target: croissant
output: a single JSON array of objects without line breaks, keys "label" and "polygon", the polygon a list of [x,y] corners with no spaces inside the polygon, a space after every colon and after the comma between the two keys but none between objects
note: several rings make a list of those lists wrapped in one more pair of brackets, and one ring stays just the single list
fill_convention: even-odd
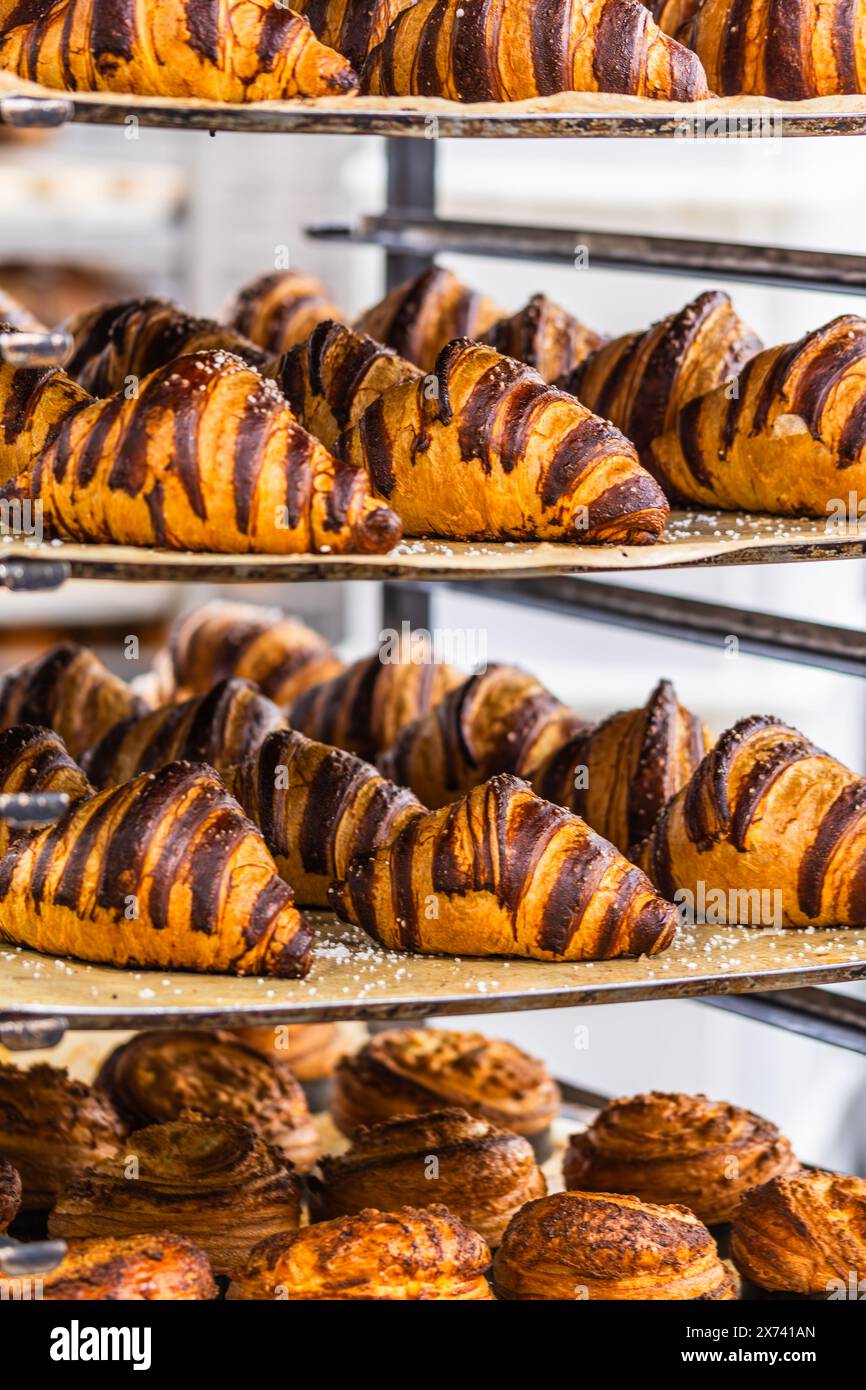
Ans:
[{"label": "croissant", "polygon": [[636,0],[549,0],[544,4],[526,4],[526,0],[499,0],[493,22],[488,0],[420,0],[391,24],[382,43],[371,54],[362,72],[363,91],[374,94],[437,96],[466,102],[515,101],[567,91],[604,91],[677,101],[696,101],[708,96],[707,78],[696,55],[660,31],[649,12]]},{"label": "croissant", "polygon": [[260,830],[283,878],[291,885],[299,905],[328,907],[328,888],[335,879],[345,877],[351,857],[385,845],[408,823],[425,811],[410,791],[382,778],[374,767],[355,756],[306,738],[303,734],[288,730],[269,734],[253,755],[232,771],[228,782],[233,795]]},{"label": "croissant", "polygon": [[276,367],[275,378],[300,422],[329,450],[334,450],[344,429],[357,423],[367,408],[391,386],[417,379],[423,374],[419,368],[368,336],[333,321],[323,321],[304,342],[291,349]]},{"label": "croissant", "polygon": [[858,867],[866,850],[866,781],[811,744],[802,734],[771,717],[752,716],[726,731],[692,776],[663,811],[651,834],[634,856],[663,894],[677,903],[685,916],[707,922],[798,927],[866,925],[866,899]]},{"label": "croissant", "polygon": [[138,1130],[129,1138],[124,1152],[89,1166],[61,1192],[49,1220],[49,1234],[71,1239],[142,1235],[168,1230],[194,1241],[206,1254],[215,1273],[228,1273],[243,1263],[257,1242],[274,1233],[297,1230],[300,1223],[300,1186],[290,1163],[252,1128],[227,1118],[211,1119],[186,1112],[182,1118]]},{"label": "croissant", "polygon": [[655,466],[650,445],[655,438],[672,428],[679,412],[688,401],[725,384],[728,390],[747,362],[761,350],[762,342],[738,317],[727,294],[720,291],[707,291],[644,331],[631,333],[602,344],[575,367],[562,383],[564,389],[576,395],[587,408],[611,421],[636,445],[642,464],[652,472]]},{"label": "croissant", "polygon": [[20,1175],[10,1162],[0,1156],[0,1233],[4,1232],[15,1217],[21,1205],[22,1193],[22,1184]]},{"label": "croissant", "polygon": [[41,1210],[51,1207],[59,1191],[83,1166],[112,1156],[123,1142],[124,1128],[119,1116],[102,1092],[69,1078],[67,1071],[41,1064],[24,1069],[0,1063],[0,1153],[20,1176],[12,1191],[19,1187],[23,1210]]},{"label": "croissant", "polygon": [[385,37],[389,24],[415,0],[299,0],[298,10],[308,18],[318,38],[345,56],[356,70],[360,71],[368,55]]},{"label": "croissant", "polygon": [[209,764],[221,772],[254,756],[261,742],[273,730],[286,728],[286,720],[280,709],[247,680],[231,679],[218,682],[207,695],[198,695],[116,723],[82,758],[82,765],[94,785],[102,789],[126,782],[142,773],[153,772],[176,760]]},{"label": "croissant", "polygon": [[[58,368],[17,368],[0,358],[0,484],[7,483],[28,467],[41,452],[49,448],[68,415],[89,402],[89,395]],[[0,315],[0,332],[17,331]]]},{"label": "croissant", "polygon": [[687,402],[668,432],[652,441],[653,471],[669,496],[718,508],[825,517],[850,496],[866,491],[866,319],[846,314],[792,344],[766,350],[748,360],[734,387],[720,386]]},{"label": "croissant", "polygon": [[586,1130],[571,1137],[563,1162],[566,1188],[588,1191],[630,1193],[649,1203],[681,1203],[708,1225],[731,1221],[745,1192],[771,1178],[799,1170],[789,1142],[772,1123],[744,1109],[698,1096],[655,1092],[607,1103]]},{"label": "croissant", "polygon": [[678,36],[680,30],[701,5],[702,0],[649,0],[647,6],[656,22],[663,32],[674,38]]},{"label": "croissant", "polygon": [[288,1065],[273,1054],[266,1056],[228,1034],[203,1031],[154,1031],[139,1034],[113,1051],[104,1061],[95,1083],[106,1093],[131,1129],[177,1119],[187,1110],[212,1118],[238,1120],[253,1127],[300,1170],[311,1167],[318,1153],[318,1137],[302,1090]]},{"label": "croissant", "polygon": [[291,977],[303,976],[310,966],[312,933],[293,903],[291,889],[278,877],[263,840],[210,768],[174,762],[158,771],[76,803],[52,828],[17,839],[0,861],[0,939],[47,953],[112,964]]},{"label": "croissant", "polygon": [[[93,652],[69,641],[52,648],[39,657],[0,675],[0,728],[7,729],[20,725],[44,726],[56,733],[72,757],[76,758],[120,720],[145,713],[146,705],[124,682],[110,672]],[[53,790],[69,789],[54,786]]]},{"label": "croissant", "polygon": [[764,1289],[788,1293],[821,1294],[854,1299],[861,1297],[866,1271],[866,1179],[813,1170],[774,1178],[745,1194],[737,1213],[731,1236],[731,1256],[738,1270],[754,1284]]},{"label": "croissant", "polygon": [[492,1300],[485,1274],[491,1260],[485,1241],[442,1206],[423,1209],[404,1208],[387,1214],[373,1209],[311,1226],[294,1235],[282,1234],[262,1243],[235,1276],[228,1293],[229,1299],[363,1301]]},{"label": "croissant", "polygon": [[656,481],[640,466],[633,446],[612,424],[593,415],[572,396],[547,385],[535,370],[467,339],[454,340],[442,350],[433,376],[393,386],[371,405],[341,440],[341,457],[370,475],[375,492],[393,505],[409,535],[435,534],[457,539],[526,539],[644,544],[657,540],[668,514],[667,502]]},{"label": "croissant", "polygon": [[[91,792],[90,784],[81,769],[69,756],[60,738],[47,729],[29,725],[20,725],[0,732],[0,793],[39,795],[43,793],[64,793],[73,801]],[[4,820],[0,820],[0,856],[6,852],[15,833]]]},{"label": "croissant", "polygon": [[649,834],[663,808],[695,771],[712,742],[705,724],[680,704],[670,681],[663,680],[657,685],[643,708],[615,714],[594,728],[579,731],[547,757],[530,778],[537,794],[583,817],[595,831],[625,853]]},{"label": "croissant", "polygon": [[191,0],[160,0],[159,5],[117,7],[116,0],[56,0],[50,8],[40,6],[33,20],[9,31],[0,42],[0,67],[46,86],[70,90],[108,91],[149,96],[192,98],[240,103],[296,97],[349,94],[357,90],[357,77],[346,60],[316,40],[308,21],[276,0],[228,0],[204,8]]},{"label": "croissant", "polygon": [[545,1194],[546,1184],[528,1139],[500,1130],[460,1109],[451,1108],[413,1116],[401,1116],[355,1132],[349,1152],[321,1159],[319,1179],[313,1179],[314,1211],[323,1218],[351,1215],[371,1206],[390,1211],[406,1206],[422,1207],[440,1203],[493,1246],[499,1243],[511,1217],[527,1201]]},{"label": "croissant", "polygon": [[267,273],[242,287],[224,311],[223,317],[231,329],[255,343],[272,358],[280,356],[305,340],[318,324],[325,320],[343,322],[344,314],[331,300],[328,291],[318,279],[301,271],[286,270]]},{"label": "croissant", "polygon": [[382,754],[378,763],[387,777],[412,789],[426,806],[440,808],[501,771],[527,777],[570,737],[585,728],[584,723],[534,677],[516,667],[493,664],[449,690],[429,711],[403,727],[395,743]]},{"label": "croissant", "polygon": [[433,372],[439,354],[446,344],[459,337],[478,338],[503,316],[504,311],[491,299],[462,284],[452,272],[433,265],[391,291],[379,302],[364,312],[355,324],[356,330],[393,349],[401,356],[427,372]]},{"label": "croissant", "polygon": [[554,1300],[597,1299],[623,1301],[682,1300],[731,1300],[737,1297],[732,1278],[721,1261],[713,1237],[693,1213],[682,1206],[651,1205],[634,1196],[604,1193],[561,1192],[529,1202],[514,1216],[493,1261],[493,1280],[497,1297],[508,1300]]},{"label": "croissant", "polygon": [[48,445],[31,458],[32,469],[17,481],[15,496],[41,503],[45,522],[64,539],[230,552],[383,551],[400,538],[397,516],[370,497],[366,475],[331,457],[296,421],[276,385],[235,357],[217,350],[179,357],[142,380],[137,395],[122,393],[88,404],[79,397],[72,408],[62,373],[35,387],[38,394],[52,393],[52,414],[67,412]]},{"label": "croissant", "polygon": [[537,294],[515,315],[498,320],[479,339],[504,355],[523,362],[536,370],[548,382],[555,382],[570,372],[592,352],[600,347],[604,339],[565,310],[542,294]]},{"label": "croissant", "polygon": [[206,1255],[191,1241],[163,1230],[153,1234],[76,1241],[59,1265],[47,1274],[40,1276],[42,1298],[49,1300],[76,1301],[186,1301],[215,1299],[219,1295]]}]

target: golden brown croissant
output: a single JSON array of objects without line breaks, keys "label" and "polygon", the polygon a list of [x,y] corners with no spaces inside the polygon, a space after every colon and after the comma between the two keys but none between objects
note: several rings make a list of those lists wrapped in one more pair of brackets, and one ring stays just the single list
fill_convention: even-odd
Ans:
[{"label": "golden brown croissant", "polygon": [[327,320],[343,322],[345,315],[331,300],[328,291],[318,279],[301,271],[287,270],[267,273],[243,286],[225,310],[223,316],[230,327],[259,346],[272,358],[286,353],[297,344],[302,343],[320,322]]},{"label": "golden brown croissant", "polygon": [[22,1184],[20,1175],[10,1162],[0,1156],[0,1233],[4,1232],[15,1217],[21,1205],[22,1195]]},{"label": "golden brown croissant", "polygon": [[405,1115],[420,1115],[454,1105],[497,1127],[534,1139],[547,1133],[559,1109],[560,1093],[545,1064],[510,1043],[473,1032],[426,1028],[393,1030],[375,1035],[357,1054],[344,1058],[337,1069],[332,1111],[335,1122],[344,1133],[352,1136],[358,1128]]},{"label": "golden brown croissant", "polygon": [[735,1286],[706,1227],[686,1207],[651,1205],[633,1196],[604,1193],[562,1192],[528,1203],[513,1217],[493,1262],[493,1280],[497,1297],[509,1300],[735,1300]]},{"label": "golden brown croissant", "polygon": [[290,351],[275,368],[275,378],[299,420],[326,448],[334,450],[344,429],[356,424],[369,405],[391,386],[421,377],[422,370],[370,337],[335,321],[323,321],[305,340]]},{"label": "golden brown croissant", "polygon": [[345,56],[356,70],[360,71],[368,55],[385,37],[389,24],[415,0],[299,0],[298,11],[307,17],[319,39]]},{"label": "golden brown croissant", "polygon": [[250,1125],[301,1170],[311,1167],[318,1153],[318,1137],[302,1089],[286,1063],[250,1047],[231,1034],[203,1031],[153,1031],[139,1034],[113,1051],[104,1061],[95,1083],[106,1093],[131,1129],[177,1119],[187,1110],[212,1118],[230,1118]]},{"label": "golden brown croissant", "polygon": [[538,373],[484,345],[457,338],[440,353],[433,376],[393,386],[376,400],[341,440],[340,454],[348,463],[366,470],[378,495],[388,500],[399,514],[407,534],[471,538],[648,544],[659,538],[668,514],[668,504],[658,484],[640,465],[633,445],[612,424],[592,414],[574,397],[546,384]]},{"label": "golden brown croissant", "polygon": [[77,758],[118,721],[144,714],[146,706],[127,684],[111,673],[92,651],[66,641],[35,659],[0,675],[0,728],[6,729],[25,724],[48,727],[59,736],[72,758]]},{"label": "golden brown croissant", "polygon": [[585,1131],[572,1136],[562,1164],[567,1189],[628,1193],[650,1203],[681,1203],[708,1225],[732,1220],[744,1192],[774,1177],[799,1170],[790,1144],[774,1124],[751,1112],[732,1105],[708,1100],[705,1096],[655,1092],[608,1102]]},{"label": "golden brown croissant", "polygon": [[582,816],[595,831],[625,853],[649,834],[663,808],[692,774],[713,742],[704,723],[679,703],[670,680],[658,683],[643,708],[615,714],[594,728],[578,732],[548,756],[530,779],[537,794]]},{"label": "golden brown croissant", "polygon": [[708,96],[706,75],[696,55],[660,31],[649,12],[636,0],[549,0],[544,4],[527,4],[525,0],[500,0],[492,13],[487,0],[421,0],[393,21],[381,45],[371,53],[362,73],[363,91],[375,94],[438,96],[466,102],[515,101],[566,91],[605,91],[678,101],[696,101]]},{"label": "golden brown croissant", "polygon": [[[0,484],[6,483],[31,466],[33,460],[51,444],[69,414],[89,403],[90,396],[59,368],[17,368],[0,358]],[[13,328],[0,312],[0,331]]]},{"label": "golden brown croissant", "polygon": [[[19,725],[0,732],[0,793],[38,795],[44,793],[65,793],[72,803],[92,790],[84,772],[69,756],[61,739],[49,729],[30,725]],[[0,820],[0,856],[5,853],[15,833],[5,820]]]},{"label": "golden brown croissant", "polygon": [[406,1208],[388,1213],[372,1210],[313,1225],[294,1235],[283,1234],[263,1242],[236,1273],[227,1297],[234,1299],[330,1301],[490,1300],[493,1296],[484,1274],[490,1263],[489,1249],[483,1239],[442,1206],[423,1209]]},{"label": "golden brown croissant", "polygon": [[696,11],[700,6],[703,0],[649,0],[647,6],[656,22],[663,32],[677,39],[680,30],[687,21],[692,18]]},{"label": "golden brown croissant", "polygon": [[523,362],[535,369],[548,382],[555,382],[570,372],[604,342],[603,338],[543,294],[537,294],[515,315],[498,320],[481,336],[480,341],[492,346],[504,355]]},{"label": "golden brown croissant", "polygon": [[757,926],[866,926],[866,892],[858,869],[866,849],[866,781],[811,744],[802,734],[771,717],[752,716],[725,732],[688,782],[667,806],[635,857],[662,893],[677,903],[690,920]]},{"label": "golden brown croissant", "polygon": [[586,725],[534,677],[516,667],[491,664],[482,673],[472,676],[450,690],[428,712],[405,726],[396,741],[378,760],[382,771],[394,781],[411,788],[426,807],[437,808],[454,801],[459,795],[502,771],[529,777],[549,756]]},{"label": "golden brown croissant", "polygon": [[773,1179],[745,1194],[738,1210],[731,1236],[731,1256],[739,1271],[755,1285],[771,1291],[807,1294],[829,1294],[844,1298],[861,1298],[866,1276],[866,1179],[813,1170]]},{"label": "golden brown croissant", "polygon": [[112,1156],[118,1149],[125,1133],[121,1120],[106,1096],[92,1087],[70,1079],[66,1071],[42,1064],[26,1069],[0,1064],[0,1152],[20,1175],[23,1210],[39,1210],[51,1207],[59,1191],[84,1166]]},{"label": "golden brown croissant", "polygon": [[162,0],[156,5],[118,7],[114,0],[57,0],[46,12],[8,32],[0,44],[0,67],[42,84],[60,89],[105,91],[242,103],[294,97],[349,94],[357,90],[357,77],[345,59],[316,40],[308,21],[277,0],[222,0],[219,4],[203,5],[197,0]]},{"label": "golden brown croissant", "polygon": [[410,791],[382,778],[373,766],[346,752],[306,738],[303,734],[287,730],[270,734],[247,760],[227,777],[230,789],[262,834],[283,878],[291,885],[300,906],[327,907],[330,883],[345,876],[352,857],[389,842],[403,827],[425,810]]},{"label": "golden brown croissant", "polygon": [[762,349],[762,343],[736,314],[727,293],[709,290],[688,303],[683,309],[651,325],[645,332],[634,332],[602,344],[576,367],[561,384],[589,409],[610,420],[636,445],[642,464],[653,471],[652,441],[674,425],[678,412],[689,401],[719,386],[733,382],[746,363]]},{"label": "golden brown croissant", "polygon": [[115,1157],[90,1165],[61,1192],[48,1224],[51,1235],[74,1239],[137,1235],[167,1230],[195,1241],[206,1254],[215,1273],[229,1273],[244,1262],[255,1244],[271,1234],[297,1230],[300,1222],[300,1185],[285,1157],[247,1125],[226,1118],[212,1119],[189,1113],[176,1120],[137,1130]]},{"label": "golden brown croissant", "polygon": [[499,1243],[511,1217],[525,1202],[545,1194],[546,1184],[528,1139],[499,1129],[461,1109],[453,1108],[399,1117],[354,1132],[352,1147],[344,1154],[322,1158],[320,1165],[321,1177],[313,1180],[314,1209],[318,1217],[329,1218],[361,1212],[367,1206],[391,1212],[403,1206],[423,1207],[440,1203],[493,1246]]},{"label": "golden brown croissant", "polygon": [[121,965],[296,977],[308,972],[311,954],[312,933],[293,903],[291,890],[279,877],[262,838],[209,767],[174,762],[154,774],[145,773],[130,782],[76,803],[52,828],[17,839],[0,861],[0,939],[50,954]]},{"label": "golden brown croissant", "polygon": [[176,760],[209,764],[222,774],[235,764],[253,757],[264,738],[273,730],[286,728],[286,720],[281,710],[248,680],[232,679],[218,682],[206,695],[198,695],[119,722],[82,757],[82,765],[95,786],[101,789],[122,784],[144,772],[153,772]]},{"label": "golden brown croissant", "polygon": [[355,324],[356,330],[393,349],[403,358],[418,365],[423,371],[432,372],[439,354],[446,344],[459,337],[477,338],[504,316],[504,311],[492,300],[461,283],[452,272],[437,266],[433,266],[388,293],[384,299],[364,312]]},{"label": "golden brown croissant", "polygon": [[64,1260],[49,1273],[40,1277],[43,1298],[47,1300],[80,1301],[186,1301],[215,1299],[219,1294],[206,1255],[191,1241],[164,1230],[150,1234],[73,1242]]}]

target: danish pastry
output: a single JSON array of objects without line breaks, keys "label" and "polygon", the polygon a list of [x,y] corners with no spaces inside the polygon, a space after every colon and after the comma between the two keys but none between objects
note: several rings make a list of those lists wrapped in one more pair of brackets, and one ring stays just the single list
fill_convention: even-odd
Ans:
[{"label": "danish pastry", "polygon": [[43,1299],[69,1301],[185,1301],[214,1299],[219,1295],[206,1255],[191,1241],[164,1230],[150,1234],[75,1241],[60,1264],[40,1278]]},{"label": "danish pastry", "polygon": [[772,1291],[806,1294],[828,1294],[840,1297],[862,1297],[866,1270],[866,1180],[823,1171],[805,1171],[789,1176],[776,1177],[745,1194],[738,1210],[731,1235],[731,1255],[739,1271],[756,1286]]}]

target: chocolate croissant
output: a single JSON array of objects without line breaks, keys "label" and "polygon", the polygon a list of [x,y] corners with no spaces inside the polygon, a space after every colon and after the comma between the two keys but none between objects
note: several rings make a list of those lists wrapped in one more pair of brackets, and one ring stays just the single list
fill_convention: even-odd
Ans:
[{"label": "chocolate croissant", "polygon": [[537,794],[583,817],[594,830],[625,853],[649,834],[663,808],[694,772],[713,742],[704,723],[678,702],[672,683],[664,680],[657,685],[643,708],[615,714],[595,727],[578,732],[548,756],[530,779]]},{"label": "chocolate croissant", "polygon": [[404,1208],[393,1213],[370,1210],[310,1226],[296,1235],[282,1234],[264,1242],[253,1251],[247,1263],[236,1272],[228,1294],[229,1299],[363,1301],[491,1300],[493,1296],[485,1276],[491,1258],[484,1240],[442,1206],[423,1209]]},{"label": "chocolate croissant", "polygon": [[537,294],[515,315],[498,320],[479,339],[504,355],[523,362],[538,371],[546,382],[556,382],[571,371],[603,343],[604,339],[565,310],[542,294]]},{"label": "chocolate croissant", "polygon": [[69,1077],[66,1071],[42,1064],[25,1069],[0,1064],[0,1153],[17,1171],[23,1210],[43,1210],[52,1206],[60,1190],[84,1166],[111,1157],[123,1142],[124,1128],[119,1116],[104,1094]]},{"label": "chocolate croissant", "polygon": [[187,1301],[216,1299],[218,1292],[206,1254],[191,1241],[163,1230],[152,1234],[76,1241],[58,1266],[40,1278],[43,1299],[69,1301]]},{"label": "chocolate croissant", "polygon": [[[28,725],[19,725],[0,732],[0,793],[38,795],[45,793],[65,793],[72,803],[92,790],[84,772],[69,756],[61,739],[49,729]],[[5,820],[0,820],[0,856],[5,854],[15,833]]]},{"label": "chocolate croissant", "polygon": [[584,1132],[572,1136],[563,1161],[566,1188],[584,1191],[630,1193],[649,1203],[678,1203],[690,1210],[707,1225],[731,1221],[745,1192],[771,1178],[797,1171],[799,1166],[788,1141],[770,1121],[737,1106],[708,1100],[705,1096],[653,1092],[607,1103]]},{"label": "chocolate croissant", "polygon": [[223,317],[230,327],[256,344],[272,358],[278,357],[304,341],[320,322],[327,320],[345,322],[343,313],[331,300],[328,291],[318,279],[301,271],[285,270],[267,273],[244,285],[224,311]]},{"label": "chocolate croissant", "polygon": [[738,1270],[759,1288],[786,1293],[834,1295],[845,1298],[861,1298],[866,1272],[866,1179],[813,1170],[775,1178],[746,1193],[738,1209],[731,1236],[731,1256]]},{"label": "chocolate croissant", "polygon": [[677,101],[699,101],[708,95],[706,75],[697,56],[659,30],[649,11],[635,0],[549,0],[544,4],[527,5],[526,0],[501,0],[492,24],[487,0],[420,0],[392,22],[381,45],[372,52],[362,72],[363,91],[375,94],[437,96],[465,102],[515,101],[568,91],[604,91]]},{"label": "chocolate croissant", "polygon": [[390,949],[460,956],[507,956],[551,960],[605,960],[627,955],[655,955],[672,943],[678,911],[655,891],[648,878],[577,816],[536,796],[526,783],[502,773],[449,806],[413,819],[386,845],[352,859],[345,878],[331,886],[328,897],[335,912]]},{"label": "chocolate croissant", "polygon": [[229,1118],[211,1119],[188,1113],[179,1119],[137,1130],[117,1156],[90,1165],[62,1191],[49,1220],[49,1234],[70,1239],[121,1237],[169,1231],[194,1241],[206,1254],[215,1273],[229,1273],[244,1262],[255,1245],[271,1234],[297,1230],[300,1223],[300,1187],[289,1162],[253,1129]]},{"label": "chocolate croissant", "polygon": [[504,311],[492,300],[461,283],[452,272],[437,266],[433,266],[388,293],[384,299],[364,312],[355,324],[356,330],[393,349],[402,357],[427,372],[433,372],[439,354],[446,344],[459,337],[478,338],[504,315]]},{"label": "chocolate croissant", "polygon": [[203,1031],[153,1031],[139,1034],[113,1051],[103,1062],[96,1083],[108,1096],[131,1130],[176,1119],[186,1110],[211,1118],[237,1120],[252,1126],[300,1170],[311,1167],[318,1152],[318,1137],[302,1089],[286,1063],[248,1046],[231,1034]]},{"label": "chocolate croissant", "polygon": [[811,744],[801,733],[771,717],[752,716],[726,731],[686,784],[662,812],[652,832],[634,856],[664,896],[679,904],[685,915],[710,922],[758,926],[866,926],[866,892],[858,869],[866,849],[866,781]]},{"label": "chocolate croissant", "polygon": [[0,1156],[0,1233],[4,1232],[15,1217],[21,1205],[22,1195],[22,1184],[20,1175],[10,1162]]},{"label": "chocolate croissant", "polygon": [[308,21],[276,0],[224,0],[223,5],[202,7],[197,0],[160,0],[159,6],[128,6],[119,11],[115,0],[56,0],[51,7],[6,33],[0,44],[0,67],[48,87],[240,103],[305,96],[342,95],[357,91],[357,76],[345,59],[316,40]]},{"label": "chocolate croissant", "polygon": [[287,730],[270,734],[250,757],[233,770],[228,779],[231,791],[254,823],[258,826],[283,878],[292,886],[296,900],[302,906],[327,907],[330,883],[345,876],[352,858],[389,842],[402,828],[425,811],[410,791],[382,778],[374,767],[351,754],[308,739],[302,734]]},{"label": "chocolate croissant", "polygon": [[688,401],[667,433],[655,439],[651,447],[653,471],[670,497],[723,509],[740,509],[785,515],[826,517],[850,497],[866,490],[866,319],[846,314],[791,344],[765,350],[749,360],[734,384],[728,383]]},{"label": "chocolate croissant", "polygon": [[356,1131],[349,1152],[323,1158],[312,1190],[316,1215],[327,1218],[357,1213],[370,1206],[390,1212],[407,1205],[421,1207],[440,1203],[493,1246],[499,1243],[511,1217],[527,1201],[545,1194],[546,1184],[528,1139],[499,1129],[461,1109],[452,1108],[417,1115],[402,1116]]},{"label": "chocolate croissant", "polygon": [[394,386],[373,402],[340,442],[340,457],[369,474],[376,493],[391,502],[409,535],[442,535],[453,539],[530,540],[648,544],[659,538],[668,514],[668,504],[656,481],[640,465],[633,446],[611,423],[594,415],[572,396],[547,385],[535,370],[467,339],[457,339],[441,350],[433,375]]},{"label": "chocolate croissant", "polygon": [[0,675],[0,729],[24,725],[45,727],[57,734],[74,760],[119,721],[145,714],[146,706],[127,684],[108,670],[93,652],[74,643],[65,642],[52,648],[37,658]]},{"label": "chocolate croissant", "polygon": [[173,762],[155,773],[146,773],[121,786],[79,801],[51,828],[17,839],[0,861],[0,939],[50,954],[112,964],[290,977],[304,976],[310,966],[312,933],[293,903],[291,889],[280,879],[263,840],[210,768]]},{"label": "chocolate croissant", "polygon": [[737,1297],[732,1278],[721,1261],[713,1237],[693,1213],[682,1206],[648,1204],[635,1196],[563,1191],[526,1204],[512,1220],[492,1263],[496,1297],[508,1300],[571,1300],[597,1299],[623,1301],[682,1300],[731,1300]]},{"label": "chocolate croissant", "polygon": [[344,55],[356,70],[360,71],[368,55],[384,38],[391,22],[415,0],[299,0],[298,10],[308,18],[317,36],[321,41]]},{"label": "chocolate croissant", "polygon": [[[0,484],[8,483],[30,467],[34,459],[51,444],[69,414],[89,403],[89,394],[59,368],[15,367],[0,357]],[[16,331],[3,315],[0,310],[0,332]]]}]

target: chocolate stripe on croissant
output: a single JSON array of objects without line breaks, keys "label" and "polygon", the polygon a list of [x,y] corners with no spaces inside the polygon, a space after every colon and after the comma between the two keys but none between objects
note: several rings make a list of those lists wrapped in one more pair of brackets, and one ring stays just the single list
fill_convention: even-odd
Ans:
[{"label": "chocolate stripe on croissant", "polygon": [[515,358],[536,369],[547,382],[554,382],[569,372],[592,351],[601,345],[603,339],[566,311],[543,295],[539,294],[532,297],[524,308],[512,317],[498,320],[480,339],[505,355]]},{"label": "chocolate stripe on croissant", "polygon": [[355,69],[360,70],[371,49],[384,39],[389,25],[414,0],[300,0],[296,8],[307,17],[320,40],[345,55]]},{"label": "chocolate stripe on croissant", "polygon": [[273,356],[288,352],[294,346],[301,343],[320,321],[343,321],[344,316],[331,299],[326,288],[318,279],[301,271],[287,270],[266,273],[242,287],[224,311],[225,323]]},{"label": "chocolate stripe on croissant", "polygon": [[[91,789],[85,773],[69,756],[61,739],[50,730],[36,726],[21,724],[0,733],[0,793],[22,793],[33,795],[49,792],[64,792],[72,802],[89,793]],[[16,832],[5,821],[0,823],[0,855],[4,854]]]},{"label": "chocolate stripe on croissant", "polygon": [[107,669],[94,653],[73,643],[62,643],[32,661],[4,673],[0,678],[0,729],[24,724],[47,727],[57,733],[74,759],[119,720],[145,713],[146,705],[126,684]]},{"label": "chocolate stripe on croissant", "polygon": [[462,284],[453,273],[434,265],[414,279],[399,286],[361,316],[355,325],[356,330],[395,350],[400,356],[428,371],[432,371],[439,353],[448,342],[459,337],[476,338],[504,314],[494,302]]}]

